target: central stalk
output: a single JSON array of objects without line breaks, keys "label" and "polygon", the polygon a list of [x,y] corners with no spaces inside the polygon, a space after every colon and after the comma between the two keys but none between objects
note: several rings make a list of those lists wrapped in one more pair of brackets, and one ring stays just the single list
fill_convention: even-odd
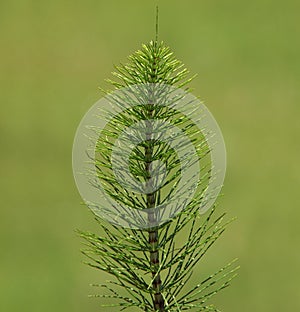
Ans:
[{"label": "central stalk", "polygon": [[[149,236],[149,240],[148,241],[151,248],[150,253],[150,262],[152,277],[152,287],[154,291],[154,300],[153,304],[154,308],[154,311],[165,311],[164,306],[164,301],[163,297],[161,293],[161,283],[162,285],[161,277],[159,271],[160,262],[159,257],[159,240],[157,222],[157,215],[154,209],[156,202],[156,191],[154,191],[146,195],[146,199],[147,209],[152,209],[152,211],[148,212],[148,218],[149,228],[148,232]],[[153,172],[151,167],[152,163],[153,151],[153,128],[152,124],[153,110],[153,104],[149,104],[150,108],[147,114],[148,120],[146,120],[146,125],[147,129],[146,136],[145,159],[145,167],[147,175],[147,180],[146,182],[148,190],[154,190],[152,183],[153,183],[153,176],[151,180],[151,172]]]}]

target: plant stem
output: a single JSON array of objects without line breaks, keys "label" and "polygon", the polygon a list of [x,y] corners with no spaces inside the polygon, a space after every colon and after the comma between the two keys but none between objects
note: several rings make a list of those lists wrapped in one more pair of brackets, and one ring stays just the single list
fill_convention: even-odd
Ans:
[{"label": "plant stem", "polygon": [[[159,270],[160,263],[158,245],[159,247],[159,238],[157,224],[157,216],[155,212],[148,212],[149,232],[148,230],[149,238],[149,243],[151,247],[150,256],[150,262],[152,277],[152,287],[154,291],[154,300],[153,304],[154,308],[154,311],[165,311],[165,306],[163,297],[161,291],[161,283],[162,285],[161,276]],[[151,180],[151,167],[153,151],[152,138],[153,132],[153,128],[151,122],[152,117],[153,119],[153,112],[155,101],[154,91],[155,87],[151,86],[149,88],[149,109],[147,109],[147,116],[150,121],[146,121],[147,129],[146,140],[149,144],[146,145],[145,152],[146,168],[147,178],[148,178],[146,183],[149,187],[153,186]],[[157,78],[157,56],[155,52],[153,62],[151,68],[151,72],[150,83],[155,83]],[[147,208],[155,208],[156,198],[156,191],[154,191],[146,195]],[[158,38],[158,8],[157,6],[156,23],[156,34],[155,47],[157,50]],[[150,226],[154,224],[154,227]]]},{"label": "plant stem", "polygon": [[[152,285],[154,292],[154,300],[153,304],[154,308],[154,311],[165,311],[164,306],[164,301],[163,297],[161,293],[161,283],[162,285],[161,277],[159,271],[159,252],[158,248],[159,242],[157,224],[157,217],[155,212],[149,212],[148,215],[149,228],[148,232],[149,236],[149,240],[148,241],[151,247],[150,256],[150,261],[152,277]],[[148,178],[146,182],[148,187],[152,187],[151,176],[151,166],[153,150],[152,141],[152,133],[153,131],[151,121],[146,121],[147,125],[147,129],[146,138],[147,144],[145,148],[145,167]],[[146,196],[147,209],[155,207],[156,197],[156,191],[148,194]],[[150,111],[148,113],[148,118],[151,119],[153,111],[150,107]],[[154,227],[150,226],[153,225]]]}]

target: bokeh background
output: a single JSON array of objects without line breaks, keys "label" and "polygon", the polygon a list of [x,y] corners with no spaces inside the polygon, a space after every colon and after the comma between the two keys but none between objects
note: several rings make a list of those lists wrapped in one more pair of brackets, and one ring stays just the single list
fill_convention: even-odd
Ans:
[{"label": "bokeh background", "polygon": [[[99,299],[91,299],[86,296],[96,291],[88,284],[102,281],[102,274],[82,265],[81,242],[74,232],[75,228],[98,231],[92,216],[82,204],[74,183],[71,165],[71,152],[74,134],[81,117],[101,95],[97,87],[105,87],[104,79],[109,78],[114,64],[125,61],[129,54],[154,37],[155,1],[108,1],[90,0],[82,1],[54,0],[50,1],[16,0],[1,0],[0,5],[0,145],[1,160],[0,265],[0,311],[45,312],[105,311],[99,307]],[[194,275],[212,272],[237,256],[241,267],[240,274],[230,287],[211,301],[225,312],[282,311],[300,311],[300,250],[299,245],[300,227],[299,190],[300,184],[299,145],[300,125],[300,63],[299,22],[300,2],[296,0],[217,1],[213,0],[160,0],[160,36],[193,73],[199,74],[193,85],[195,95],[200,95],[219,123],[225,138],[228,154],[228,168],[223,197],[220,201],[220,208],[227,211],[229,217],[238,217],[224,236],[208,254],[205,261]]]}]

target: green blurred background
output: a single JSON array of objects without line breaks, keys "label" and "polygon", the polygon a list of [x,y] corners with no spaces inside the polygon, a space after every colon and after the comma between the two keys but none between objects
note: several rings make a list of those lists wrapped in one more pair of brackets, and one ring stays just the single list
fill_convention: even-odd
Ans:
[{"label": "green blurred background", "polygon": [[[154,37],[155,1],[70,1],[64,0],[40,1],[2,1],[0,3],[0,140],[1,144],[0,293],[0,311],[53,312],[102,311],[98,299],[89,299],[86,295],[96,292],[88,284],[103,281],[104,275],[83,265],[80,252],[81,242],[74,232],[76,228],[96,231],[97,227],[92,216],[83,205],[74,184],[71,165],[71,152],[74,134],[81,117],[101,95],[96,87],[105,86],[104,79],[109,78],[114,64],[125,61],[129,54]],[[281,311],[300,311],[299,187],[300,183],[299,155],[300,113],[300,86],[299,0],[263,0],[241,1],[190,0],[184,1],[166,0],[160,2],[160,36],[191,71],[200,74],[193,83],[194,94],[200,95],[221,126],[227,146],[228,156],[228,170],[220,208],[228,212],[229,217],[238,216],[225,235],[208,254],[205,261],[194,275],[210,273],[235,257],[239,257],[241,266],[240,274],[231,287],[211,300],[226,312]]]}]

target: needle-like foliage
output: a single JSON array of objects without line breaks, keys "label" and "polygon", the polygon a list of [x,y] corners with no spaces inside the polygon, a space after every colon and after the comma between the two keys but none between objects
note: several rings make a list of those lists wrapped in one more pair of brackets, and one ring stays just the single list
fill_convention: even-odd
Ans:
[{"label": "needle-like foliage", "polygon": [[[224,214],[215,217],[216,205],[205,215],[199,215],[199,207],[203,199],[202,195],[211,177],[211,165],[208,161],[195,195],[188,205],[172,219],[157,227],[140,230],[118,226],[97,218],[101,231],[100,235],[79,231],[80,235],[86,240],[87,247],[83,252],[89,260],[88,265],[112,275],[112,279],[103,284],[94,285],[100,287],[98,297],[102,297],[103,307],[120,307],[120,311],[183,311],[187,310],[198,311],[219,311],[207,301],[222,289],[228,286],[236,271],[231,263],[193,285],[190,280],[196,266],[210,248],[223,233],[229,222],[223,222]],[[180,127],[184,133],[188,135],[196,148],[199,158],[204,159],[210,151],[199,129],[195,129],[190,120],[177,112],[145,103],[124,112],[110,122],[99,139],[97,146],[99,157],[96,161],[97,173],[107,193],[115,200],[135,209],[153,208],[169,199],[180,178],[180,162],[175,152],[169,145],[150,139],[142,143],[133,150],[130,161],[131,172],[140,182],[149,180],[149,163],[159,159],[166,163],[166,181],[160,189],[150,194],[137,194],[119,185],[110,163],[113,144],[121,130],[139,119],[155,119],[166,120]],[[155,40],[145,45],[138,51],[131,55],[127,64],[117,66],[113,76],[117,79],[108,81],[116,90],[139,84],[160,84],[183,88],[188,92],[188,83],[193,79],[182,63],[175,58],[171,50],[162,42]]]}]

